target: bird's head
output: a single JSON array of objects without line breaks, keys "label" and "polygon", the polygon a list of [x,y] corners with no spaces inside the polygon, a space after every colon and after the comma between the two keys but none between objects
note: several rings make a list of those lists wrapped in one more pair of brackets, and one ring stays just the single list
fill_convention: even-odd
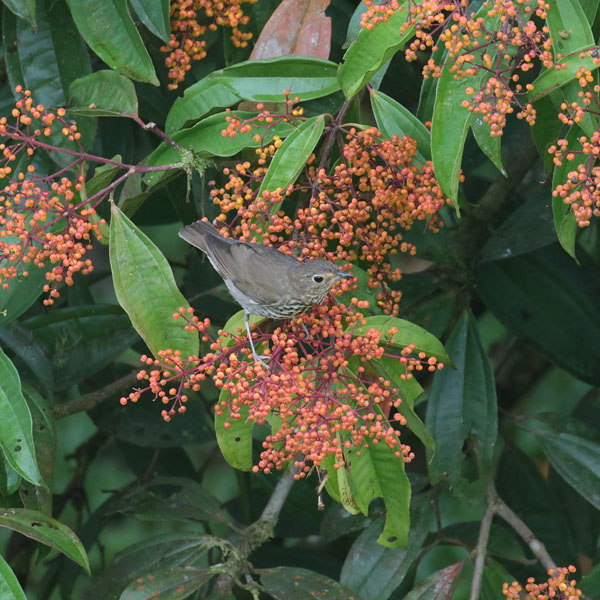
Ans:
[{"label": "bird's head", "polygon": [[299,270],[300,279],[299,283],[302,289],[306,291],[306,294],[317,299],[312,302],[316,304],[322,302],[325,296],[335,283],[344,279],[352,279],[354,275],[342,271],[329,261],[323,260],[314,260],[302,264]]}]

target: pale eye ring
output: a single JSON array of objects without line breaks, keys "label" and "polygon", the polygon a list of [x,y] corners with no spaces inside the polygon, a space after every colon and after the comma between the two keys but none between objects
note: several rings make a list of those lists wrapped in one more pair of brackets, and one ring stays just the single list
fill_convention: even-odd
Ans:
[{"label": "pale eye ring", "polygon": [[315,283],[319,283],[323,282],[323,277],[320,275],[314,275],[312,278]]}]

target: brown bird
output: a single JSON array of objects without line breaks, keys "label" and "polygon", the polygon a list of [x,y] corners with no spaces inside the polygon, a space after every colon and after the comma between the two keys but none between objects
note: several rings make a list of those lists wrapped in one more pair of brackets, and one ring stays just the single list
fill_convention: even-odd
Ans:
[{"label": "brown bird", "polygon": [[314,260],[304,263],[271,247],[223,237],[212,224],[206,221],[197,221],[180,229],[178,236],[204,252],[215,269],[223,279],[233,297],[244,308],[244,321],[254,358],[265,365],[255,350],[248,319],[249,313],[276,319],[283,319],[297,316],[313,305],[321,304],[334,284],[340,280],[353,278],[352,274],[346,273],[327,260]]}]

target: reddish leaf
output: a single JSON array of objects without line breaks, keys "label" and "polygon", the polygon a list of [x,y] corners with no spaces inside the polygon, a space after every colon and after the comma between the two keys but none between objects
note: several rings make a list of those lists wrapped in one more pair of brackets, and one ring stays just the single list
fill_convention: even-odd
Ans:
[{"label": "reddish leaf", "polygon": [[329,0],[283,0],[264,27],[251,54],[251,59],[259,59],[290,55],[307,56],[328,59],[331,42],[331,19],[325,15],[325,10],[329,4]]}]

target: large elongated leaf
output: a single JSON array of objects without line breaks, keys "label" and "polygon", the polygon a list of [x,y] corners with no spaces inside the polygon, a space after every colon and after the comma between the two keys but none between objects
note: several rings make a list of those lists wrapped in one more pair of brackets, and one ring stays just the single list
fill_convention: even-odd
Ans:
[{"label": "large elongated leaf", "polygon": [[[64,106],[69,85],[77,78],[88,74],[91,70],[91,63],[83,40],[75,30],[74,25],[64,4],[43,0],[38,3],[37,30],[33,31],[28,23],[15,17],[5,9],[3,13],[3,38],[8,76],[12,88],[19,84],[34,92],[36,101],[48,106]],[[69,30],[69,35],[64,34]]]},{"label": "large elongated leaf", "polygon": [[16,508],[0,511],[0,526],[7,527],[19,532],[64,554],[84,568],[86,572],[90,574],[89,562],[86,551],[81,542],[71,529],[62,523],[37,511]]},{"label": "large elongated leaf", "polygon": [[5,600],[27,600],[24,592],[18,581],[18,580],[11,568],[2,556],[0,554],[0,596]]},{"label": "large elongated leaf", "polygon": [[[259,194],[265,190],[273,192],[278,189],[285,191],[289,185],[293,184],[313,151],[323,132],[325,121],[324,114],[307,120],[287,137],[281,146],[276,152],[260,187]],[[277,212],[281,203],[275,203],[269,208],[272,213]]]},{"label": "large elongated leaf", "polygon": [[494,377],[479,338],[476,322],[470,313],[465,313],[453,330],[446,345],[457,369],[445,369],[436,373],[427,406],[426,424],[436,443],[435,454],[429,453],[429,472],[432,482],[447,480],[454,486],[462,486],[466,484],[462,470],[466,459],[465,446],[474,463],[476,474],[471,480],[482,486],[486,484],[497,434],[497,404]]},{"label": "large elongated leaf", "polygon": [[311,600],[325,593],[328,600],[357,600],[356,595],[350,590],[336,581],[324,575],[306,569],[287,567],[283,566],[269,569],[263,569],[259,571],[261,583],[271,597],[277,600]]},{"label": "large elongated leaf", "polygon": [[408,2],[402,2],[402,10],[396,10],[387,22],[378,24],[372,29],[364,29],[360,32],[356,41],[351,44],[344,56],[338,71],[338,78],[341,87],[347,99],[353,97],[360,89],[366,85],[379,69],[401,49],[414,33],[413,27],[408,27],[401,35],[400,28],[406,21],[409,15],[407,8]]},{"label": "large elongated leaf", "polygon": [[21,383],[16,368],[0,348],[0,413],[2,417],[0,421],[0,446],[7,462],[18,474],[35,485],[43,485],[43,480],[36,461],[32,430],[32,418],[27,404],[21,390]]},{"label": "large elongated leaf", "polygon": [[167,600],[182,600],[188,597],[196,590],[205,584],[214,576],[214,572],[208,567],[185,566],[187,567],[172,567],[137,578],[125,588],[120,596],[120,600],[146,600],[150,598],[163,598]]},{"label": "large elongated leaf", "polygon": [[454,564],[435,572],[423,581],[416,585],[410,593],[405,596],[403,600],[450,600],[458,582],[458,577],[460,574],[463,566],[463,562]]},{"label": "large elongated leaf", "polygon": [[108,0],[101,2],[94,0],[66,0],[79,31],[86,42],[99,57],[110,67],[135,80],[155,85],[159,84],[149,55],[145,47],[128,10],[126,0]]},{"label": "large elongated leaf", "polygon": [[387,548],[376,543],[381,529],[381,523],[376,521],[364,530],[353,544],[346,558],[340,577],[340,582],[359,594],[365,600],[386,600],[402,582],[412,563],[418,556],[428,533],[430,520],[433,515],[433,506],[428,498],[414,497],[411,509],[411,524],[408,548]]},{"label": "large elongated leaf", "polygon": [[180,350],[183,357],[199,354],[199,340],[196,332],[185,330],[181,322],[174,320],[173,315],[181,307],[189,307],[187,302],[177,287],[169,263],[152,241],[142,232],[113,204],[110,228],[110,260],[114,286],[118,301],[127,313],[136,330],[144,340],[154,355],[158,357],[158,351],[167,349]]},{"label": "large elongated leaf", "polygon": [[128,116],[137,114],[138,108],[138,101],[133,83],[125,77],[114,71],[108,70],[101,70],[76,80],[69,85],[68,96],[68,101],[71,106],[71,112],[91,116]]},{"label": "large elongated leaf", "polygon": [[170,42],[170,23],[169,12],[170,4],[169,0],[130,0],[131,5],[144,25],[156,36],[166,43]]},{"label": "large elongated leaf", "polygon": [[18,17],[27,21],[33,30],[36,28],[36,4],[35,0],[3,0],[3,4]]},{"label": "large elongated leaf", "polygon": [[407,136],[417,140],[417,146],[416,157],[421,163],[431,159],[431,134],[424,124],[407,109],[393,99],[379,91],[371,90],[371,101],[378,128],[386,138],[390,138],[394,135],[400,137]]},{"label": "large elongated leaf", "polygon": [[578,267],[556,244],[514,258],[481,264],[476,273],[477,291],[487,306],[501,322],[514,332],[525,337],[547,357],[579,378],[595,385],[600,384],[600,314],[598,300],[600,289],[596,266],[582,255],[582,266]]},{"label": "large elongated leaf", "polygon": [[[553,45],[554,51],[566,55],[594,45],[595,41],[591,26],[587,19],[579,0],[550,0],[547,21],[550,33],[554,41]],[[576,80],[563,85],[562,90],[565,100],[569,103],[581,101],[579,95],[581,88]],[[598,125],[598,116],[587,112],[579,123],[579,126],[588,137],[592,136]]]},{"label": "large elongated leaf", "polygon": [[[219,447],[226,461],[234,468],[244,471],[251,471],[252,467],[252,433],[254,426],[254,422],[247,420],[248,408],[240,410],[242,417],[238,420],[232,419],[225,410],[222,415],[215,414],[215,431]],[[219,403],[228,399],[230,391],[226,390],[222,390],[219,399]]]},{"label": "large elongated leaf", "polygon": [[357,507],[363,514],[367,515],[370,503],[374,498],[382,497],[386,508],[386,518],[384,527],[376,543],[390,548],[403,547],[408,544],[408,534],[410,526],[410,520],[409,511],[411,492],[410,484],[405,472],[404,464],[384,442],[372,443],[366,448],[360,448],[360,454],[352,450],[348,450],[345,454],[346,461],[344,467],[338,470],[338,483],[341,476],[347,475],[353,500]]},{"label": "large elongated leaf", "polygon": [[257,102],[285,102],[284,90],[291,90],[291,97],[299,97],[301,102],[329,95],[339,90],[339,86],[336,76],[337,67],[334,63],[321,59],[299,56],[281,56],[281,57],[243,62],[213,73],[185,90],[184,96],[175,101],[168,115],[166,128],[169,133],[180,129],[187,121],[199,119],[213,108],[230,106],[242,99]]},{"label": "large elongated leaf", "polygon": [[34,266],[29,269],[29,274],[26,276],[21,275],[16,278],[6,282],[10,286],[6,289],[0,287],[0,326],[10,323],[20,316],[38,299],[42,292],[44,285],[47,283],[44,270]]},{"label": "large elongated leaf", "polygon": [[598,468],[600,461],[600,436],[596,430],[586,426],[574,419],[565,420],[554,415],[538,415],[533,430],[545,453],[555,469],[573,488],[597,508],[600,508],[600,476]]},{"label": "large elongated leaf", "polygon": [[92,305],[57,309],[46,314],[39,315],[26,321],[26,325],[44,345],[52,364],[56,388],[64,389],[104,368],[133,343],[138,338],[127,316],[117,305]]}]

